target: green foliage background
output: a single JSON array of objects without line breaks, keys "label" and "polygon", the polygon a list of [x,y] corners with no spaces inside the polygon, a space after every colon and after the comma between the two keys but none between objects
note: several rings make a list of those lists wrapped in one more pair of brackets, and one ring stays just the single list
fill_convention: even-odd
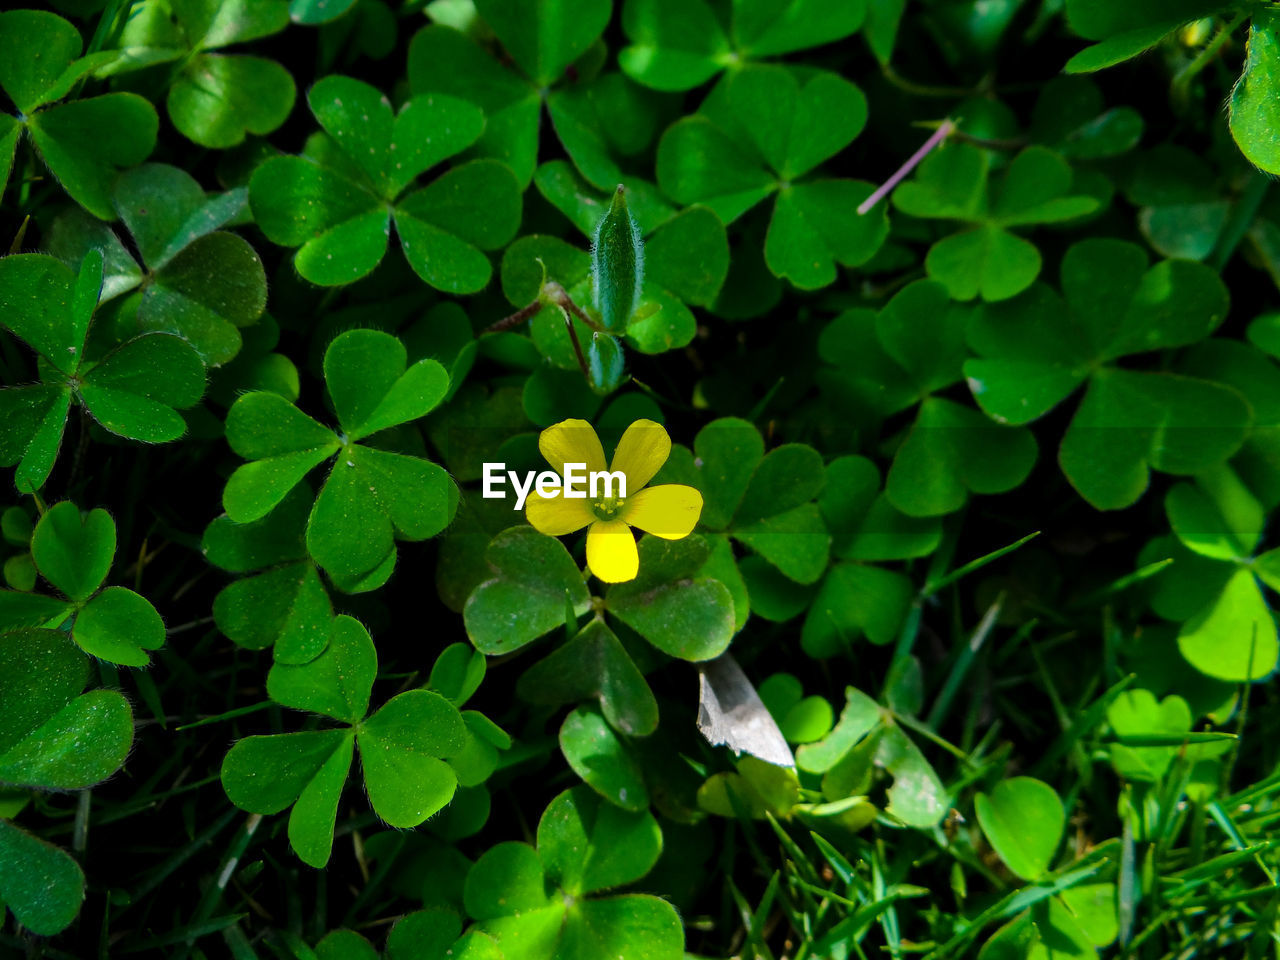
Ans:
[{"label": "green foliage background", "polygon": [[[530,960],[1200,957],[1276,956],[1280,713],[1276,693],[1280,476],[1280,206],[1280,12],[1254,0],[56,0],[45,9],[0,12],[0,328],[0,463],[12,481],[0,521],[0,950],[16,956]],[[679,542],[642,538],[638,579],[606,586],[584,574],[582,536],[552,539],[479,491],[483,462],[540,470],[538,431],[569,417],[591,420],[608,450],[637,418],[662,422],[676,445],[656,480],[698,487],[705,503],[697,532]],[[794,768],[712,746],[697,731],[700,664],[730,651],[794,751]],[[620,183],[644,244],[642,284],[626,259],[592,263],[592,238],[635,257],[629,223],[597,229]],[[942,140],[887,197],[871,195],[937,130]]]}]

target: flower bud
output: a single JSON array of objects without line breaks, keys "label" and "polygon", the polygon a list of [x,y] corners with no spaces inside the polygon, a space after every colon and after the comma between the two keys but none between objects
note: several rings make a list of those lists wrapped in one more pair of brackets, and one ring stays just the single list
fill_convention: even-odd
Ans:
[{"label": "flower bud", "polygon": [[594,333],[587,350],[587,362],[591,388],[598,393],[605,394],[612,392],[623,382],[625,375],[625,355],[621,342],[616,338],[607,334]]},{"label": "flower bud", "polygon": [[628,208],[624,186],[619,185],[608,210],[597,226],[593,240],[592,255],[592,274],[594,305],[600,313],[605,328],[616,333],[624,332],[639,302],[643,276],[643,242],[638,224]]}]

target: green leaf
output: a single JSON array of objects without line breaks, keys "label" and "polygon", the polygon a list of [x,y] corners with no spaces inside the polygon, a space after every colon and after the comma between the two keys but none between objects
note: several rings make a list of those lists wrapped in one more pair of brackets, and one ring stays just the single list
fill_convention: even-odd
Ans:
[{"label": "green leaf", "polygon": [[[1170,695],[1159,701],[1151,691],[1143,689],[1122,691],[1107,709],[1107,720],[1118,737],[1168,736],[1174,739],[1185,738],[1193,726],[1190,708],[1182,696]],[[1118,773],[1128,779],[1154,783],[1159,780],[1182,748],[1176,745],[1167,747],[1132,747],[1122,743],[1112,743],[1110,747],[1112,762]]]},{"label": "green leaf", "polygon": [[[65,89],[51,97],[62,85],[60,81],[72,68],[82,50],[82,40],[77,30],[67,21],[50,12],[34,10],[12,10],[0,16],[0,83],[22,114],[29,114],[48,101],[67,95]],[[23,55],[34,48],[40,51],[40,56],[34,57]]]},{"label": "green leaf", "polygon": [[1025,290],[1039,275],[1042,258],[1034,245],[994,225],[986,225],[948,237],[931,246],[926,258],[926,268],[930,277],[942,282],[955,300],[970,300],[979,295],[988,302],[1008,299]]},{"label": "green leaf", "polygon": [[803,85],[782,66],[749,66],[733,75],[728,87],[729,103],[739,119],[745,123],[754,143],[767,163],[783,180],[790,181],[803,176],[840,151],[862,131],[867,117],[866,99],[857,87],[836,74],[816,71]]},{"label": "green leaf", "polygon": [[855,0],[835,5],[819,0],[739,0],[734,6],[734,34],[739,50],[750,56],[776,56],[837,41],[855,32],[862,24],[866,11],[865,0]]},{"label": "green leaf", "polygon": [[509,653],[563,624],[567,602],[578,617],[587,611],[590,599],[581,572],[561,543],[526,526],[507,529],[492,540],[485,556],[494,576],[477,586],[466,602],[464,620],[468,636],[479,651],[490,655]]},{"label": "green leaf", "polygon": [[836,280],[836,264],[852,268],[864,264],[880,249],[888,235],[888,221],[884,206],[879,203],[864,215],[856,214],[856,207],[873,193],[873,184],[849,180],[816,180],[780,190],[765,243],[765,260],[773,274],[789,279],[799,289],[816,289],[830,284]]},{"label": "green leaf", "polygon": [[799,748],[796,753],[797,766],[801,769],[813,773],[824,773],[839,764],[849,752],[881,722],[881,708],[874,700],[854,687],[847,687],[845,705],[835,726],[817,742],[807,743]]},{"label": "green leaf", "polygon": [[606,599],[608,611],[630,626],[665,653],[689,661],[711,660],[727,648],[735,628],[733,601],[728,589],[716,579],[691,579],[691,574],[701,566],[708,553],[707,542],[696,536],[674,542],[647,535],[639,541],[639,576],[634,580],[611,586]]},{"label": "green leaf", "polygon": [[645,811],[627,812],[614,805],[601,803],[599,796],[580,786],[560,793],[549,803],[538,824],[537,833],[538,854],[550,879],[573,897],[626,885],[643,877],[655,866],[662,849],[662,833],[655,819]]},{"label": "green leaf", "polygon": [[764,455],[764,442],[758,430],[749,422],[736,418],[720,418],[701,429],[695,438],[694,451],[701,464],[699,479],[705,502],[701,523],[710,530],[722,530],[730,524],[744,496],[757,465]]},{"label": "green leaf", "polygon": [[351,330],[335,338],[325,352],[324,369],[326,385],[343,429],[352,440],[357,440],[379,431],[423,417],[439,403],[448,388],[448,378],[442,366],[434,360],[423,359],[406,370],[407,355],[404,345],[395,336],[375,330]]},{"label": "green leaf", "polygon": [[1248,682],[1262,679],[1270,674],[1280,659],[1280,647],[1274,618],[1263,597],[1253,573],[1246,569],[1237,569],[1208,606],[1184,623],[1178,633],[1178,647],[1188,662],[1206,676],[1229,682]]},{"label": "green leaf", "polygon": [[729,270],[729,247],[725,229],[714,212],[707,208],[695,206],[686,209],[667,220],[645,240],[645,271],[650,279],[688,304],[708,307],[719,294]]},{"label": "green leaf", "polygon": [[459,709],[479,688],[485,673],[485,657],[466,643],[459,642],[450,645],[437,657],[429,676],[428,687],[443,696]]},{"label": "green leaf", "polygon": [[228,585],[214,598],[213,615],[218,628],[235,643],[247,649],[258,650],[274,645],[273,655],[278,664],[308,663],[323,650],[328,642],[333,616],[333,607],[314,565],[306,559],[276,567]]},{"label": "green leaf", "polygon": [[1062,838],[1065,827],[1065,813],[1062,802],[1051,786],[1031,777],[1015,777],[1000,782],[990,795],[979,793],[975,798],[975,807],[980,825],[989,842],[1013,873],[1025,880],[1037,881],[1048,871]]},{"label": "green leaf", "polygon": [[288,823],[289,843],[302,861],[315,868],[324,868],[330,858],[338,804],[349,773],[354,751],[354,738],[348,733],[339,741],[337,746],[302,789],[291,811]]},{"label": "green leaf", "polygon": [[341,442],[332,432],[303,413],[278,394],[260,391],[242,395],[228,412],[226,427],[227,440],[234,451],[252,462],[240,466],[232,475],[223,491],[223,505],[231,519],[238,523],[248,523],[265,517],[302,479],[311,469],[341,449]]},{"label": "green leaf", "polygon": [[514,172],[521,187],[526,187],[533,176],[537,161],[537,149],[542,102],[537,90],[512,67],[501,64],[467,36],[449,26],[426,26],[414,35],[409,48],[408,73],[410,88],[414,94],[441,93],[468,101],[483,109],[486,118],[485,131],[468,153],[502,161]]},{"label": "green leaf", "polygon": [[518,183],[509,169],[495,160],[478,160],[450,170],[427,187],[406,197],[395,209],[395,222],[406,258],[416,273],[430,285],[450,293],[474,293],[486,287],[492,273],[488,259],[479,251],[500,248],[513,238],[519,226],[521,197]]},{"label": "green leaf", "polygon": [[1270,133],[1280,119],[1275,104],[1275,94],[1280,73],[1280,43],[1277,39],[1277,29],[1280,19],[1274,11],[1261,8],[1252,18],[1247,45],[1247,58],[1239,81],[1232,89],[1229,112],[1231,133],[1246,158],[1261,169],[1273,173],[1280,171],[1280,154]]},{"label": "green leaf", "polygon": [[810,607],[802,630],[801,644],[810,656],[825,658],[849,650],[855,640],[864,635],[873,643],[883,645],[893,641],[916,592],[910,581],[899,572],[879,567],[840,563],[830,569]]},{"label": "green leaf", "polygon": [[95,690],[78,696],[0,755],[0,783],[35,788],[66,790],[82,789],[103,781],[121,767],[133,743],[133,714],[123,695],[113,690]]},{"label": "green leaf", "polygon": [[476,8],[520,67],[537,86],[545,87],[557,80],[569,65],[585,52],[599,37],[610,19],[611,6],[608,0],[537,0],[533,3],[525,3],[520,0],[478,0]]},{"label": "green leaf", "polygon": [[886,481],[886,495],[894,507],[911,517],[928,517],[951,513],[964,505],[970,493],[992,494],[1014,489],[1026,479],[1036,459],[1036,443],[1029,430],[993,424],[976,411],[939,397],[929,397],[921,404],[917,419],[895,456]]},{"label": "green leaf", "polygon": [[693,89],[713,77],[730,61],[731,51],[728,39],[711,8],[700,0],[630,0],[622,7],[622,27],[631,44],[619,51],[618,58],[620,69],[637,82],[661,91],[681,91]]},{"label": "green leaf", "polygon": [[[352,444],[342,448],[314,504],[307,527],[307,548],[314,560],[343,588],[386,563],[394,563],[394,540],[418,541],[437,535],[447,526],[457,505],[457,492],[452,480],[440,465],[418,458]],[[420,361],[438,367],[434,361]]]},{"label": "green leaf", "polygon": [[412,690],[393,698],[359,726],[357,738],[360,747],[366,785],[371,805],[380,818],[396,828],[416,826],[449,803],[456,788],[456,778],[451,768],[441,758],[463,750],[466,734],[461,715],[455,707],[438,694],[424,690]]},{"label": "green leaf", "polygon": [[1150,468],[1183,476],[1198,473],[1227,459],[1239,449],[1250,429],[1250,408],[1236,391],[1210,382],[1169,374],[1110,369],[1097,372],[1062,442],[1059,459],[1063,471],[1077,491],[1098,509],[1120,509],[1137,501],[1148,486]]},{"label": "green leaf", "polygon": [[20,924],[38,936],[54,936],[73,923],[84,898],[85,882],[82,870],[72,857],[61,849],[31,835],[4,819],[0,819],[0,901],[10,909]]},{"label": "green leaf", "polygon": [[603,620],[593,619],[575,637],[527,670],[521,677],[517,689],[520,698],[529,703],[556,706],[598,697],[604,717],[615,730],[631,736],[647,736],[658,727],[658,704],[643,675],[625,648]]},{"label": "green leaf", "polygon": [[111,93],[99,97],[71,102],[46,109],[28,118],[27,127],[33,143],[48,168],[72,199],[101,220],[112,220],[115,216],[109,191],[119,170],[143,162],[151,152],[156,142],[158,119],[152,104],[132,93]]},{"label": "green leaf", "polygon": [[108,587],[84,605],[77,615],[72,630],[72,638],[86,652],[100,659],[128,666],[146,667],[151,661],[146,651],[159,649],[164,643],[166,635],[162,619],[150,602],[135,592],[122,587]]},{"label": "green leaf", "polygon": [[571,768],[597,793],[612,804],[629,811],[642,811],[648,808],[649,796],[641,768],[624,743],[605,721],[599,710],[593,707],[579,707],[567,716],[559,731],[560,748]]},{"label": "green leaf", "polygon": [[17,254],[0,259],[0,320],[8,330],[50,361],[55,369],[72,376],[81,364],[89,318],[79,314],[70,307],[77,278],[65,265],[52,257],[39,254]]},{"label": "green leaf", "polygon": [[106,511],[99,508],[82,515],[80,509],[71,501],[65,501],[48,509],[35,528],[32,538],[32,554],[38,569],[45,578],[71,600],[81,603],[97,592],[109,572],[116,549],[116,531],[114,522]]},{"label": "green leaf", "polygon": [[294,709],[318,713],[349,724],[359,723],[368,712],[370,694],[377,671],[377,657],[373,642],[365,628],[352,617],[342,615],[334,619],[327,645],[319,655],[304,664],[275,663],[268,674],[267,691],[272,700]]},{"label": "green leaf", "polygon": [[178,253],[155,274],[154,281],[144,292],[138,313],[138,324],[141,329],[177,334],[192,344],[206,363],[214,367],[228,362],[240,351],[242,339],[237,328],[249,325],[261,316],[265,307],[267,290],[265,274],[259,256],[245,240],[231,233],[217,232],[197,239]]},{"label": "green leaf", "polygon": [[108,431],[127,438],[150,443],[161,443],[176,439],[186,433],[186,423],[176,411],[194,406],[203,394],[205,387],[205,368],[198,352],[180,337],[164,333],[148,333],[128,341],[113,350],[95,365],[83,371],[78,394],[88,412]]},{"label": "green leaf", "polygon": [[251,812],[266,814],[279,813],[291,805],[332,756],[349,748],[353,735],[352,730],[343,728],[266,736],[254,736],[237,741],[228,752],[222,765],[221,780],[228,797],[236,806]]},{"label": "green leaf", "polygon": [[242,144],[247,133],[262,136],[274,131],[284,123],[292,109],[296,98],[296,87],[290,73],[276,61],[254,56],[209,54],[194,56],[168,92],[167,109],[171,120],[180,133],[199,145],[215,149],[225,149]]},{"label": "green leaf", "polygon": [[0,700],[0,751],[6,751],[77,697],[88,681],[89,661],[60,631],[35,629],[20,629],[0,633],[0,693],[5,694]]}]

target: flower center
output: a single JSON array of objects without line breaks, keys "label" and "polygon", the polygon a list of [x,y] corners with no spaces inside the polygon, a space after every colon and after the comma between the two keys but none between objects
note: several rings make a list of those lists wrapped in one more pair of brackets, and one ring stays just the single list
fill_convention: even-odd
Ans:
[{"label": "flower center", "polygon": [[600,520],[615,520],[621,512],[626,502],[626,498],[614,497],[608,497],[592,501],[592,510]]}]

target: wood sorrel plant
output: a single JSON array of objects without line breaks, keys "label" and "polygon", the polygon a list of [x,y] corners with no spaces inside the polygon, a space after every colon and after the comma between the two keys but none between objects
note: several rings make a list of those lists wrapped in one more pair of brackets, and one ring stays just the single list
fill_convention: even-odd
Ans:
[{"label": "wood sorrel plant", "polygon": [[0,18],[0,640],[0,955],[308,960],[768,960],[1267,957],[1277,938],[1277,593],[1280,589],[1280,200],[1273,189],[1280,62],[1275,5],[1243,0],[539,0],[34,0]]}]

